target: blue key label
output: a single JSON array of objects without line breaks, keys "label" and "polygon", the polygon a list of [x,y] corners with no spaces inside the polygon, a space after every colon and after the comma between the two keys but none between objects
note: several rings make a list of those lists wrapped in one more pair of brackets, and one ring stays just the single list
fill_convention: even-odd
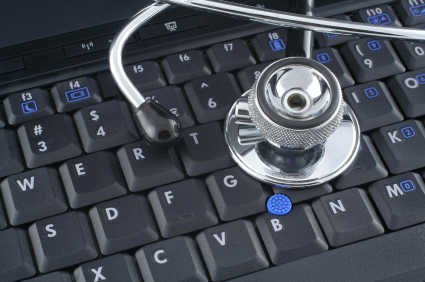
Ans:
[{"label": "blue key label", "polygon": [[81,88],[73,90],[64,93],[68,102],[75,102],[81,100],[86,99],[90,97],[90,95],[89,91],[87,87],[83,87],[85,88]]},{"label": "blue key label", "polygon": [[372,88],[368,88],[364,90],[365,93],[368,98],[374,98],[378,96],[379,95],[378,92],[375,87],[370,87]]},{"label": "blue key label", "polygon": [[326,53],[322,53],[320,54],[319,55],[318,53],[317,58],[320,63],[324,63],[329,62],[331,61],[330,56]]},{"label": "blue key label", "polygon": [[425,4],[420,4],[422,5],[418,5],[410,7],[409,8],[409,9],[411,13],[414,17],[418,17],[425,16]]},{"label": "blue key label", "polygon": [[405,127],[400,130],[404,137],[406,138],[410,138],[415,136],[415,132],[413,128],[409,126],[410,127]]},{"label": "blue key label", "polygon": [[282,50],[286,48],[282,40],[283,39],[275,39],[277,40],[273,40],[269,42],[270,45],[273,51],[277,51]]},{"label": "blue key label", "polygon": [[380,15],[371,16],[367,17],[367,19],[370,24],[379,25],[386,25],[391,23],[391,21],[388,15],[386,14],[378,14]]},{"label": "blue key label", "polygon": [[401,187],[404,192],[409,192],[415,190],[415,187],[412,181],[410,180],[405,180],[407,181],[402,181],[400,184]]},{"label": "blue key label", "polygon": [[370,50],[373,51],[381,49],[381,47],[378,41],[374,40],[375,41],[369,41],[367,44]]},{"label": "blue key label", "polygon": [[21,106],[24,114],[27,114],[38,111],[38,110],[37,106],[36,101],[32,100],[34,101],[25,102],[21,103]]}]

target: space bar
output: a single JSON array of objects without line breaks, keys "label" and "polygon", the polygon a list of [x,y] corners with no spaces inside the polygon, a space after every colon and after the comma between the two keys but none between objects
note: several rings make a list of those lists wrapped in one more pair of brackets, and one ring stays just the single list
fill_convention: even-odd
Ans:
[{"label": "space bar", "polygon": [[231,280],[233,282],[286,281],[425,281],[425,224],[421,224],[407,229],[373,238],[292,262],[283,265],[277,266]]}]

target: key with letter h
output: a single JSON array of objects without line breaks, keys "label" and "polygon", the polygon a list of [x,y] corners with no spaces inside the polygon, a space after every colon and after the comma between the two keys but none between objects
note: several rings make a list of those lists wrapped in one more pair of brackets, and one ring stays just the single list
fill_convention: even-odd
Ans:
[{"label": "key with letter h", "polygon": [[395,174],[401,173],[425,166],[425,130],[423,126],[419,121],[413,120],[409,120],[403,122],[383,127],[373,133],[372,137],[376,144],[391,172]]}]

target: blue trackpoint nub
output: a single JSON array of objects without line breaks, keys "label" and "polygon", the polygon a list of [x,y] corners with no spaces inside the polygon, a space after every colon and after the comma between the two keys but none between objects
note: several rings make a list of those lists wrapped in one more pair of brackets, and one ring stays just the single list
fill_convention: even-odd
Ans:
[{"label": "blue trackpoint nub", "polygon": [[290,211],[292,207],[292,203],[290,199],[286,196],[282,194],[277,194],[270,197],[267,202],[267,208],[269,213],[276,215],[284,215],[290,212]]}]

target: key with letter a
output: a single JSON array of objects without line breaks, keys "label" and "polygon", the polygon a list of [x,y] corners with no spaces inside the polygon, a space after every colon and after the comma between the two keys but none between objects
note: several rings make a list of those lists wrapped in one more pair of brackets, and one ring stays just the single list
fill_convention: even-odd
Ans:
[{"label": "key with letter a", "polygon": [[385,162],[388,166],[391,172],[395,174],[401,173],[423,167],[425,166],[425,130],[423,125],[419,121],[413,120],[409,120],[403,122],[383,127],[373,133],[372,136]]},{"label": "key with letter a", "polygon": [[85,263],[75,269],[74,274],[76,282],[99,282],[103,281],[122,282],[140,282],[139,276],[137,272],[136,267],[131,256],[127,254],[117,254],[112,256],[107,257],[97,260]]},{"label": "key with letter a", "polygon": [[378,235],[383,233],[384,229],[365,192],[358,188],[352,188],[344,191],[320,197],[313,202],[312,206],[331,246],[340,246],[360,240]]},{"label": "key with letter a", "polygon": [[278,216],[268,213],[262,215],[256,218],[256,222],[265,245],[273,263],[277,265],[323,252],[327,250],[328,246],[314,215],[312,208],[305,204],[301,204],[294,207],[289,214],[282,216]]},{"label": "key with letter a", "polygon": [[43,167],[37,169],[14,175],[7,178],[1,183],[1,188],[10,223],[13,225],[19,225],[61,213],[66,211],[67,207],[65,201],[58,175],[55,169]]},{"label": "key with letter a", "polygon": [[185,236],[181,236],[145,246],[136,252],[136,259],[143,277],[143,281],[147,282],[164,281],[172,281],[177,282],[182,281],[205,282],[209,281],[199,255],[192,238]]},{"label": "key with letter a", "polygon": [[369,191],[388,227],[393,230],[402,228],[425,221],[425,185],[420,176],[416,173],[409,172],[381,180],[373,184],[369,187]]},{"label": "key with letter a", "polygon": [[33,168],[61,161],[78,156],[82,153],[77,134],[70,116],[60,114],[25,123],[17,129],[22,148],[28,168]]},{"label": "key with letter a", "polygon": [[29,233],[37,262],[39,271],[44,273],[84,262],[95,258],[98,256],[94,242],[86,216],[84,213],[74,211],[38,221],[33,224],[29,227]]},{"label": "key with letter a", "polygon": [[245,219],[236,221],[207,229],[198,234],[196,238],[200,249],[206,263],[208,270],[213,281],[220,281],[236,277],[266,268],[269,264],[255,231],[253,224]]}]

